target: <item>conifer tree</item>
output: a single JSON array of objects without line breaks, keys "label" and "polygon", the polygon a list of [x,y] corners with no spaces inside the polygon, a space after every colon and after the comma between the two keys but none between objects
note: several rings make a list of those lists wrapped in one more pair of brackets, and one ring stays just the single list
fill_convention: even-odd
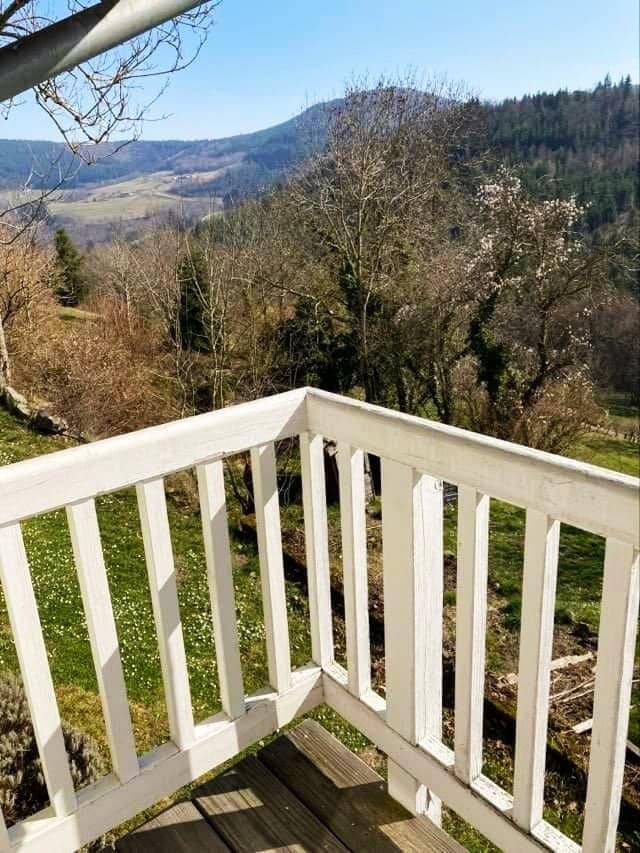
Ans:
[{"label": "conifer tree", "polygon": [[54,241],[56,256],[56,296],[60,303],[67,306],[76,306],[86,295],[86,280],[83,270],[83,256],[75,246],[66,230],[62,227],[55,232]]},{"label": "conifer tree", "polygon": [[177,333],[176,338],[184,349],[203,351],[209,350],[205,312],[205,295],[207,291],[207,273],[205,261],[201,251],[194,246],[188,254],[184,256],[180,262],[177,273],[180,287],[180,301]]}]

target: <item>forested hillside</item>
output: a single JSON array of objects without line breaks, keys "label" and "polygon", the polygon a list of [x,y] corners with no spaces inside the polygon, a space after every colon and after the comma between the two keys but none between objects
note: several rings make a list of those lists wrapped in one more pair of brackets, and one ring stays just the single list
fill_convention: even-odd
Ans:
[{"label": "forested hillside", "polygon": [[[257,132],[212,140],[192,140],[133,141],[127,144],[111,142],[82,149],[82,158],[74,159],[64,143],[21,140],[0,140],[0,188],[8,189],[23,186],[28,179],[33,187],[50,186],[58,180],[61,173],[66,176],[65,186],[72,188],[122,179],[165,170],[178,175],[208,171],[242,163],[244,167],[233,186],[239,183],[254,191],[265,181],[271,182],[307,153],[312,143],[319,147],[323,144],[326,130],[325,114],[329,104],[318,104],[287,121]],[[220,189],[212,183],[211,188]]]},{"label": "forested hillside", "polygon": [[577,193],[579,202],[588,203],[587,221],[591,228],[614,222],[621,215],[627,215],[638,208],[638,87],[632,85],[630,76],[614,85],[608,77],[591,92],[561,90],[554,94],[543,93],[518,99],[510,99],[487,109],[488,138],[498,158],[512,165],[521,165],[527,177],[537,180],[549,176],[549,195]]},{"label": "forested hillside", "polygon": [[[638,210],[637,160],[638,156],[638,90],[629,77],[614,85],[608,77],[591,91],[543,93],[481,106],[482,145],[493,152],[493,164],[521,165],[530,184],[536,178],[538,193],[548,177],[549,196],[577,194],[579,203],[588,203],[587,223],[592,230]],[[65,187],[75,188],[164,171],[181,177],[171,191],[177,196],[198,197],[212,195],[229,201],[258,192],[277,182],[312,150],[324,144],[328,114],[341,102],[335,101],[309,108],[293,119],[261,131],[217,140],[181,141],[136,141],[118,150],[114,143],[93,149],[90,164],[72,163],[66,148],[59,143],[0,140],[0,188],[11,189],[24,185],[29,180],[33,187],[56,182],[61,174],[67,175]],[[193,175],[209,173],[194,181]]]}]

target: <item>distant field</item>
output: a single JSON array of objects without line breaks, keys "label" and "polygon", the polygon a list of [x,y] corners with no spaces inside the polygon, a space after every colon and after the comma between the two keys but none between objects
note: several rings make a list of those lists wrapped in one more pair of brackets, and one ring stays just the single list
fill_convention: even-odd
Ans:
[{"label": "distant field", "polygon": [[[170,191],[180,186],[180,179],[185,177],[168,170],[164,170],[94,187],[87,188],[71,193],[65,203],[75,200],[84,201],[101,202],[109,199],[144,196],[165,197],[173,201],[178,197]],[[223,174],[226,169],[218,169],[193,173],[189,173],[188,177],[191,182],[207,182],[213,180]]]},{"label": "distant field", "polygon": [[[53,218],[52,227],[65,226],[77,242],[84,243],[90,241],[99,242],[108,239],[113,230],[120,228],[128,233],[144,225],[145,221],[179,210],[188,219],[205,217],[213,209],[219,209],[220,199],[211,199],[205,195],[194,197],[179,195],[181,179],[193,190],[194,185],[210,182],[221,175],[227,167],[219,169],[187,173],[183,176],[164,170],[134,177],[111,183],[68,190],[62,189],[53,193],[46,201],[47,209]],[[22,203],[38,197],[37,192],[23,191],[18,196],[15,191],[3,190],[0,194],[0,208],[15,205],[18,198]]]},{"label": "distant field", "polygon": [[[170,192],[176,185],[175,175],[167,171],[162,171],[92,188],[64,193],[49,204],[49,210],[56,219],[66,223],[73,222],[86,226],[91,225],[127,223],[133,220],[140,220],[179,208],[188,216],[204,216],[212,205],[207,198],[187,198]],[[220,174],[219,170],[199,173],[193,179],[208,181]]]},{"label": "distant field", "polygon": [[68,306],[60,306],[58,309],[58,315],[62,320],[69,321],[79,321],[83,322],[89,320],[95,320],[99,318],[98,314],[81,309]]}]

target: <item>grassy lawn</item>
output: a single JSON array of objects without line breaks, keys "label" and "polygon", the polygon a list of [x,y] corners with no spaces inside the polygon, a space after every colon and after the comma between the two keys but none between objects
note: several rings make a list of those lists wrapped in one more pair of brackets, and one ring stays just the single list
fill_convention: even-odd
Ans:
[{"label": "grassy lawn", "polygon": [[576,459],[636,477],[640,476],[640,445],[620,438],[598,434],[591,434],[580,441],[570,455]]},{"label": "grassy lawn", "polygon": [[[98,514],[138,749],[140,753],[166,740],[168,733],[157,646],[135,497],[130,490],[98,499]],[[106,758],[108,754],[95,677],[64,512],[56,512],[28,521],[23,527],[50,663],[63,717],[70,723],[94,736]],[[220,704],[199,515],[169,500],[169,511],[195,719],[200,720],[220,709]],[[603,540],[569,528],[562,528],[556,622],[589,635],[596,635],[603,556]],[[267,684],[267,669],[258,562],[255,547],[230,524],[238,626],[246,689],[250,692]],[[505,630],[515,632],[519,623],[524,514],[520,509],[493,501],[491,517],[490,582]],[[65,447],[64,439],[36,436],[0,410],[0,464],[6,464]],[[576,458],[630,473],[638,473],[637,445],[599,435],[586,438],[575,451]],[[311,657],[306,597],[295,582],[286,583],[292,658],[293,665],[304,664]],[[365,738],[325,707],[312,714],[353,750],[373,753]],[[488,752],[485,773],[510,788],[511,759],[496,742]],[[18,669],[3,602],[0,598],[0,669]],[[567,805],[571,800],[570,792],[565,799],[559,794],[550,818],[576,837],[581,820]],[[473,851],[494,849],[454,815],[444,825]],[[513,663],[505,658],[505,646],[488,633],[488,666],[503,670]],[[445,549],[455,554],[455,510],[448,506],[445,523]],[[283,523],[287,529],[300,528],[301,510],[296,504],[283,508]],[[339,526],[338,507],[329,507],[330,526],[334,532]],[[636,694],[632,731],[639,729]],[[455,606],[455,591],[447,593],[447,606]],[[555,779],[554,790],[561,790],[567,780]]]}]

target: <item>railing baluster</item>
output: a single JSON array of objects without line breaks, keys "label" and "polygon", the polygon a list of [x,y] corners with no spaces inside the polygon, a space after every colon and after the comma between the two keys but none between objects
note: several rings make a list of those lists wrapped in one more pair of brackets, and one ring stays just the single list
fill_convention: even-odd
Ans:
[{"label": "railing baluster", "polygon": [[513,817],[516,823],[528,832],[542,819],[543,810],[550,672],[552,653],[555,598],[558,558],[560,523],[543,513],[528,509],[526,519],[517,703]]},{"label": "railing baluster", "polygon": [[[426,623],[426,735],[438,741],[442,739],[443,631],[444,563],[444,526],[443,485],[441,480],[422,474],[416,474],[414,498],[415,559],[416,563],[424,562],[425,589],[424,616]],[[429,792],[426,813],[434,823],[441,824],[441,801]]]},{"label": "railing baluster", "polygon": [[483,745],[483,718],[487,598],[488,533],[490,498],[469,486],[460,485],[458,489],[458,504],[456,618],[455,699],[455,772],[467,785],[481,773]]},{"label": "railing baluster", "polygon": [[194,725],[189,681],[177,590],[175,570],[163,478],[139,484],[136,488],[151,596],[157,635],[171,738],[180,749],[188,747],[194,740]]},{"label": "railing baluster", "polygon": [[0,851],[10,851],[10,842],[6,825],[3,815],[0,809]]},{"label": "railing baluster", "polygon": [[363,696],[371,687],[371,665],[370,654],[366,530],[364,481],[364,452],[343,442],[338,442],[338,457],[343,568],[347,662],[349,690],[356,696]]},{"label": "railing baluster", "polygon": [[90,499],[67,507],[67,515],[74,555],[101,700],[114,771],[123,784],[138,774],[139,769],[116,628],[101,544],[100,535],[94,500]]},{"label": "railing baluster", "polygon": [[326,667],[332,664],[334,659],[328,542],[328,535],[323,440],[319,434],[301,433],[300,444],[306,553],[312,650],[312,658],[320,667]]},{"label": "railing baluster", "polygon": [[57,816],[69,815],[75,811],[77,802],[64,743],[59,714],[26,554],[19,524],[13,524],[0,528],[0,573],[6,604],[39,753],[46,784],[50,799]]},{"label": "railing baluster", "polygon": [[[406,465],[383,459],[382,467],[383,535],[383,555],[387,723],[414,745],[430,736],[440,740],[442,732],[442,609],[443,559],[442,548],[443,510],[441,481],[416,472]],[[440,821],[441,803],[394,761],[388,761],[389,793],[413,813],[425,813],[436,822]]]},{"label": "railing baluster", "polygon": [[245,712],[245,700],[242,670],[237,633],[236,612],[226,504],[223,461],[217,461],[197,467],[199,495],[208,577],[222,707],[226,714],[234,720]]},{"label": "railing baluster", "polygon": [[270,685],[279,693],[289,689],[291,681],[291,668],[285,590],[277,477],[274,444],[251,448],[251,459],[259,553]]},{"label": "railing baluster", "polygon": [[608,853],[615,849],[617,827],[623,778],[640,592],[640,556],[630,545],[608,538],[606,545],[597,657],[593,720],[583,843],[584,853]]}]

